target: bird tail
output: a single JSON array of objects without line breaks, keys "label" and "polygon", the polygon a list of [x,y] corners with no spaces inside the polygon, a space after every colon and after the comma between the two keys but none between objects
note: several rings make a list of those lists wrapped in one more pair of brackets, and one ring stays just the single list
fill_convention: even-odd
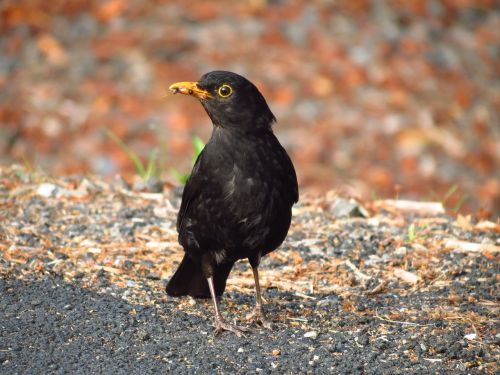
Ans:
[{"label": "bird tail", "polygon": [[[177,270],[168,283],[166,289],[167,294],[171,296],[182,296],[189,295],[195,298],[210,298],[211,296],[207,280],[204,275],[200,266],[186,254],[185,254]],[[229,263],[225,264],[220,264],[215,267],[213,277],[216,296],[221,296],[225,289],[227,279],[234,263]]]}]

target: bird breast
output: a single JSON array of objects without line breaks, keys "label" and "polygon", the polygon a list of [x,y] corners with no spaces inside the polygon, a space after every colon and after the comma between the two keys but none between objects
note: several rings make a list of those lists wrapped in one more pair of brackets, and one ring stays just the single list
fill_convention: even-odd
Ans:
[{"label": "bird breast", "polygon": [[211,141],[206,146],[203,170],[206,175],[211,175],[206,185],[219,186],[220,197],[214,199],[219,202],[216,205],[220,215],[226,218],[226,224],[249,229],[258,226],[268,226],[275,216],[284,215],[283,210],[289,210],[291,205],[287,174],[288,158],[272,133],[256,136],[249,135],[245,136],[237,135],[224,130],[216,129]]}]

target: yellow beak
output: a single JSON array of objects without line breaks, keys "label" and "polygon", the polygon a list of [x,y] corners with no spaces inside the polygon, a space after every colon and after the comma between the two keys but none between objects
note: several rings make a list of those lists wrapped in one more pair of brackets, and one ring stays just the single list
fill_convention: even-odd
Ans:
[{"label": "yellow beak", "polygon": [[170,85],[169,90],[171,90],[174,94],[179,93],[186,95],[190,95],[200,99],[207,99],[213,96],[207,91],[201,89],[197,86],[197,82],[178,82]]}]

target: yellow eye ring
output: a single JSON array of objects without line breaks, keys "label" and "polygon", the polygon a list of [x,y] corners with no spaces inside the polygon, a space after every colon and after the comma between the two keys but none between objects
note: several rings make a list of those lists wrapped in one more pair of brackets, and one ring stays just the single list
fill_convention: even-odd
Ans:
[{"label": "yellow eye ring", "polygon": [[223,98],[226,98],[233,94],[231,93],[233,93],[232,87],[226,84],[221,85],[218,90],[218,95]]}]

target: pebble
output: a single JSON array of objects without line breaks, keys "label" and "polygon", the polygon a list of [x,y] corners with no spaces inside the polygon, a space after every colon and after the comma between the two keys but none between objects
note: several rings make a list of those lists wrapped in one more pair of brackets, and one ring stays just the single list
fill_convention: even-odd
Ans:
[{"label": "pebble", "polygon": [[308,331],[310,332],[306,332],[304,335],[305,338],[310,338],[314,339],[317,338],[318,334],[316,331]]},{"label": "pebble", "polygon": [[365,346],[369,344],[369,340],[367,336],[365,335],[363,335],[357,338],[358,345],[359,344],[363,346]]},{"label": "pebble", "polygon": [[56,185],[49,183],[43,183],[38,186],[36,193],[41,196],[47,198],[53,196],[56,192],[58,188]]},{"label": "pebble", "polygon": [[357,202],[353,199],[348,199],[338,198],[333,203],[330,210],[333,216],[337,218],[352,217],[368,217],[369,215],[367,211]]}]

